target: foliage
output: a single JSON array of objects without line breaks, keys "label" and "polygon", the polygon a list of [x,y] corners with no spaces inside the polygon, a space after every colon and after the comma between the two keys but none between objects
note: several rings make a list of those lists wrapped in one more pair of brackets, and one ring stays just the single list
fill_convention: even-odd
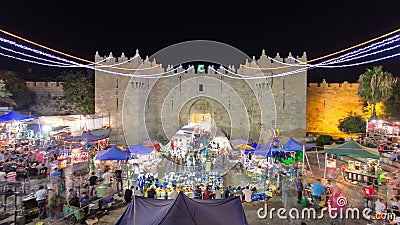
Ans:
[{"label": "foliage", "polygon": [[347,134],[354,134],[361,133],[365,132],[366,128],[366,123],[364,119],[361,116],[357,115],[352,115],[350,112],[349,115],[346,117],[340,120],[339,119],[339,124],[338,129]]},{"label": "foliage", "polygon": [[12,95],[11,93],[7,91],[6,86],[4,81],[0,79],[0,106],[4,107],[8,107],[10,106],[15,107],[16,105],[14,101],[10,98]]},{"label": "foliage", "polygon": [[400,120],[400,84],[398,81],[393,88],[393,90],[391,96],[387,99],[386,104],[386,115],[389,119],[394,120]]},{"label": "foliage", "polygon": [[334,140],[332,136],[328,135],[320,135],[316,140],[316,145],[322,147],[325,145],[331,145]]},{"label": "foliage", "polygon": [[67,102],[74,104],[77,110],[81,113],[85,115],[89,114],[94,113],[94,79],[92,73],[84,73],[80,71],[76,72],[70,71],[68,72],[63,72],[60,77],[63,87],[64,96]]},{"label": "foliage", "polygon": [[33,93],[27,88],[25,80],[22,79],[10,71],[8,71],[1,75],[0,74],[0,79],[4,80],[6,88],[11,94],[10,99],[14,101],[16,105],[16,109],[20,110],[23,109],[28,109],[30,104],[32,103],[33,95]]},{"label": "foliage", "polygon": [[[386,115],[386,105],[382,102],[378,102],[377,104],[376,102],[375,108],[376,116],[379,117],[385,117]],[[363,114],[362,118],[365,120],[366,120],[372,117],[373,112],[372,109],[372,103],[371,105],[368,101],[367,104],[367,105],[363,107]]]},{"label": "foliage", "polygon": [[345,143],[345,139],[344,138],[340,138],[334,142],[338,143],[336,144],[341,144]]},{"label": "foliage", "polygon": [[397,80],[392,74],[388,72],[383,70],[382,66],[376,66],[371,69],[367,69],[364,73],[359,76],[359,95],[366,101],[372,104],[375,104],[379,102],[382,102],[388,99],[390,95],[394,85],[396,84]]}]

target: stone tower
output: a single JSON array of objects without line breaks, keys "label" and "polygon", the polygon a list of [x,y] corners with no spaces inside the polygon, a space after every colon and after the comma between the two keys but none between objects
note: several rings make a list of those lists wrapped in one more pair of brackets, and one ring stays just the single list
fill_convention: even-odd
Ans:
[{"label": "stone tower", "polygon": [[[306,133],[306,101],[307,75],[306,71],[287,76],[271,77],[255,79],[239,79],[240,76],[249,77],[276,75],[295,70],[299,67],[282,66],[283,63],[295,63],[294,57],[282,58],[278,55],[270,59],[263,50],[259,59],[247,60],[240,68],[236,69],[232,66],[227,66],[228,70],[221,68],[206,67],[204,71],[191,67],[185,68],[168,66],[164,68],[153,59],[142,59],[137,51],[135,56],[129,59],[124,54],[116,58],[110,53],[109,57],[101,57],[97,52],[95,58],[98,68],[95,74],[95,113],[109,114],[111,127],[111,143],[134,145],[146,139],[168,139],[182,126],[201,115],[209,115],[226,135],[232,139],[244,139],[263,143],[268,141],[269,133],[263,129],[273,121],[279,127],[285,137],[304,138]],[[307,61],[305,52],[302,57],[295,57],[298,61]],[[262,71],[250,68],[271,68]]]}]

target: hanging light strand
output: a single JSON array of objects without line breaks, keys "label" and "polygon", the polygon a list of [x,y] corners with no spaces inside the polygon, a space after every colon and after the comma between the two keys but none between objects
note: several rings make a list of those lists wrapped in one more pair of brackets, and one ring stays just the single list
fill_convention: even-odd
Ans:
[{"label": "hanging light strand", "polygon": [[[21,40],[25,42],[44,49],[67,57],[70,58],[87,63],[92,64],[96,63],[89,60],[84,59],[65,53],[51,48],[37,43],[21,37],[17,35],[11,33],[4,30],[0,29],[0,32],[17,39]],[[122,70],[133,71],[147,70],[160,67],[162,65],[157,65],[147,68],[139,68],[133,69],[135,68],[130,68],[116,67],[112,65],[108,65],[100,64],[100,66],[105,67]]]}]

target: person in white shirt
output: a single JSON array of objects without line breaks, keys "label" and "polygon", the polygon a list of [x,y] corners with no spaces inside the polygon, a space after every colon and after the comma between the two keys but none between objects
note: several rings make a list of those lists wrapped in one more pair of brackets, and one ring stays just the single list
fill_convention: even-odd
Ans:
[{"label": "person in white shirt", "polygon": [[5,182],[6,180],[6,173],[2,170],[4,169],[0,168],[0,182]]},{"label": "person in white shirt", "polygon": [[386,205],[383,203],[383,199],[381,198],[379,198],[375,203],[375,211],[381,213],[386,209]]},{"label": "person in white shirt", "polygon": [[221,199],[222,198],[222,194],[219,188],[220,187],[216,187],[215,192],[215,199]]},{"label": "person in white shirt", "polygon": [[46,214],[45,208],[47,197],[47,191],[43,188],[45,187],[41,185],[39,188],[39,190],[35,193],[35,197],[37,204],[38,202],[39,213],[39,217],[40,219],[44,219]]},{"label": "person in white shirt", "polygon": [[249,186],[246,186],[246,188],[243,192],[244,196],[244,200],[247,202],[252,202],[252,192],[249,188]]},{"label": "person in white shirt", "polygon": [[109,171],[108,171],[102,175],[103,183],[106,184],[110,184],[111,182],[111,177],[114,175]]},{"label": "person in white shirt", "polygon": [[172,199],[176,199],[177,195],[178,197],[178,192],[176,191],[176,187],[174,187],[171,193],[170,198]]}]

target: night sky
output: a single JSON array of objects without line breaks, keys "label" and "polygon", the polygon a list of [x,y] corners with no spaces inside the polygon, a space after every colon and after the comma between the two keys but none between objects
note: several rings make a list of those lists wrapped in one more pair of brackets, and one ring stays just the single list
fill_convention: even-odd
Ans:
[{"label": "night sky", "polygon": [[[134,56],[135,49],[139,49],[142,57],[150,55],[167,46],[184,41],[200,39],[214,40],[226,43],[238,48],[250,56],[258,58],[263,48],[272,58],[278,52],[285,58],[290,51],[294,55],[299,55],[306,51],[309,59],[314,58],[349,47],[400,28],[400,0],[381,0],[313,1],[283,1],[279,0],[258,2],[252,1],[232,1],[221,3],[214,1],[162,1],[162,3],[150,0],[118,1],[31,1],[5,1],[0,3],[0,28],[44,45],[84,58],[93,60],[95,52],[99,51],[101,55],[108,55],[111,50],[117,57],[123,52],[128,56]],[[340,82],[346,80],[354,82],[365,69],[377,64],[370,64],[346,69],[318,69],[309,72],[309,82],[319,82],[324,78],[329,82]],[[28,64],[0,58],[0,69],[10,69],[18,71],[25,71]],[[400,57],[377,63],[393,74],[400,76]],[[40,67],[32,67],[37,76],[55,71]]]}]

